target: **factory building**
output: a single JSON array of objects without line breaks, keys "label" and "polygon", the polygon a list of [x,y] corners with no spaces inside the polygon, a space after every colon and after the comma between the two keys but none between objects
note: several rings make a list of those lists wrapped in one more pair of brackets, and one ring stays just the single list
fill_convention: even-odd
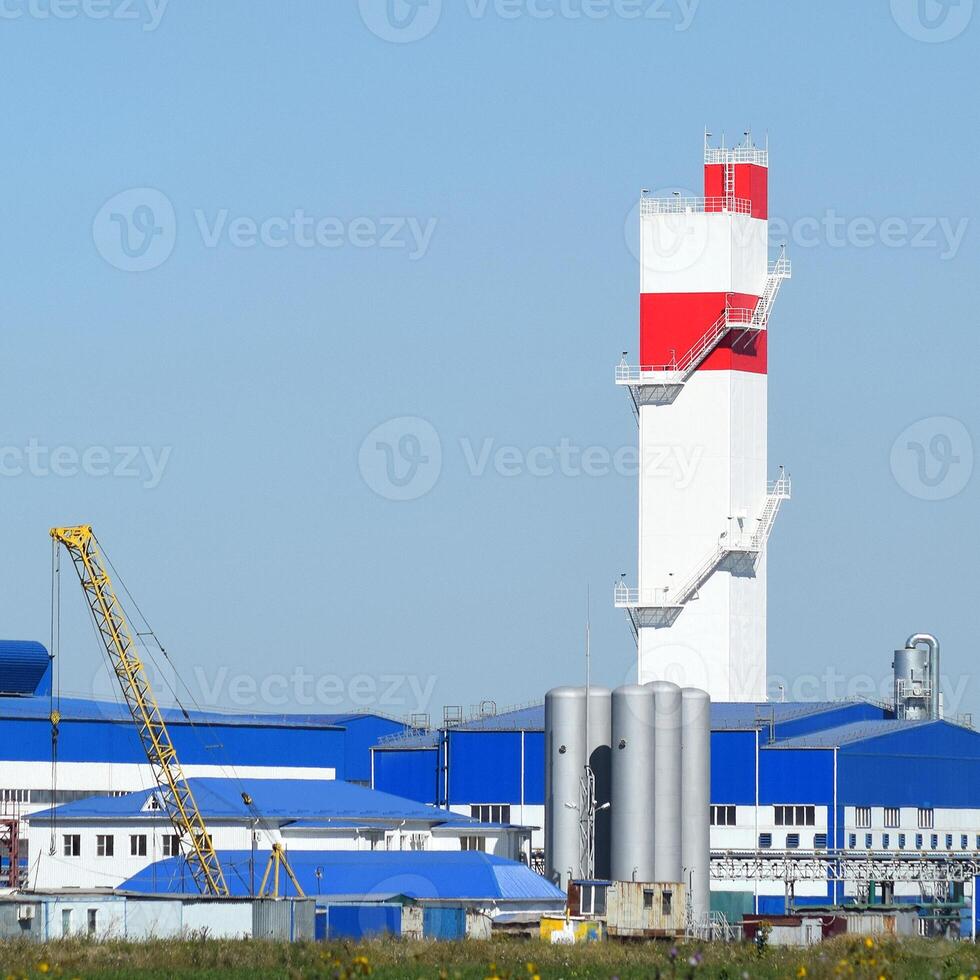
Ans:
[{"label": "factory building", "polygon": [[[530,830],[501,823],[488,824],[340,780],[253,780],[199,778],[188,781],[216,850],[249,850],[260,878],[272,844],[280,843],[289,851],[452,851],[479,851],[510,859],[519,858]],[[34,813],[27,819],[30,860],[26,876],[27,886],[36,889],[117,887],[160,859],[178,856],[178,841],[156,788],[119,796],[89,798]]]},{"label": "factory building", "polygon": [[[711,703],[710,790],[711,907],[737,922],[745,912],[778,913],[790,902],[824,905],[890,895],[896,901],[920,901],[973,892],[969,879],[961,889],[937,871],[938,863],[962,862],[965,874],[950,877],[968,879],[968,865],[980,852],[980,732],[937,719],[897,719],[893,706],[856,700],[824,703]],[[525,813],[527,822],[539,824],[544,792],[544,705],[435,731],[391,739],[372,749],[375,788],[400,792],[463,814]],[[836,857],[871,868],[863,874],[829,880],[826,860]],[[532,835],[535,863],[543,861],[543,833]],[[925,864],[936,874],[921,874]]]},{"label": "factory building", "polygon": [[[42,643],[0,640],[0,814],[23,817],[42,808],[98,794],[131,792],[156,785],[128,708],[122,703],[51,695],[50,658]],[[164,709],[163,714],[188,777],[227,777],[231,766],[239,778],[340,779],[366,784],[370,782],[370,746],[385,737],[406,730],[403,722],[373,714],[328,714],[320,715],[242,714]],[[52,725],[51,711],[58,711],[58,725]]]}]

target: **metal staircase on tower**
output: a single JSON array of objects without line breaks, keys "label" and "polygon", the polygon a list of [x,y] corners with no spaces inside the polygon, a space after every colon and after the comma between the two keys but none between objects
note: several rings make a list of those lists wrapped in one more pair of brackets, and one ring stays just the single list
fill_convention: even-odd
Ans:
[{"label": "metal staircase on tower", "polygon": [[752,574],[764,553],[782,502],[791,498],[791,478],[780,467],[779,477],[768,486],[766,500],[752,532],[721,533],[717,543],[678,586],[665,586],[648,589],[631,588],[623,581],[617,582],[614,592],[615,606],[627,610],[634,634],[643,626],[667,626],[674,622],[687,603],[697,598],[699,590],[721,565],[732,559],[745,564],[739,569]]},{"label": "metal staircase on tower", "polygon": [[763,292],[753,308],[726,307],[717,319],[682,357],[664,365],[631,365],[626,362],[626,353],[616,369],[616,384],[626,387],[630,395],[634,414],[638,417],[640,405],[671,402],[699,367],[729,334],[736,331],[748,338],[766,328],[783,280],[791,278],[792,269],[790,260],[785,257],[783,247],[778,258],[770,264]]}]

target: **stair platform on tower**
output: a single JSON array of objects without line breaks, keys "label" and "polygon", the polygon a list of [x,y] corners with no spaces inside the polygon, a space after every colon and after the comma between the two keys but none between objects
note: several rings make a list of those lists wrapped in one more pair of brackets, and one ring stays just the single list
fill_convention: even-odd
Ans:
[{"label": "stair platform on tower", "polygon": [[766,329],[771,312],[783,280],[791,278],[792,270],[791,261],[781,252],[778,258],[770,263],[763,293],[754,307],[726,307],[716,320],[682,357],[661,365],[631,365],[626,362],[626,354],[616,369],[615,383],[627,387],[633,404],[634,413],[638,415],[639,406],[646,404],[662,404],[672,402],[699,367],[729,334],[735,332],[750,336]]},{"label": "stair platform on tower", "polygon": [[766,547],[782,502],[791,499],[791,478],[780,468],[779,478],[768,485],[766,500],[753,532],[723,533],[714,547],[678,585],[647,589],[631,588],[623,580],[617,583],[614,590],[614,605],[627,611],[635,634],[642,627],[659,627],[671,625],[689,601],[696,599],[700,588],[722,564],[731,559],[735,562],[747,559],[748,565],[746,572],[753,574]]}]

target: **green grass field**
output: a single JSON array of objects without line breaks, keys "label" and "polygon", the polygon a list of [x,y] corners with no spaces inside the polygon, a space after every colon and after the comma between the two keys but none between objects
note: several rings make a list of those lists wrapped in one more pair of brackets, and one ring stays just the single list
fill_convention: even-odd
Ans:
[{"label": "green grass field", "polygon": [[0,943],[0,980],[43,977],[116,978],[141,977],[174,980],[181,978],[348,977],[405,978],[500,978],[504,980],[590,977],[651,978],[715,977],[720,978],[849,977],[856,978],[974,978],[980,974],[980,955],[973,944],[917,940],[881,941],[849,937],[806,950],[771,948],[760,954],[752,945],[598,944],[586,947],[555,947],[536,941],[499,939],[488,942],[446,943],[382,941],[360,945],[333,943],[284,945],[262,942],[200,940],[151,942],[142,944],[70,941],[47,944]]}]

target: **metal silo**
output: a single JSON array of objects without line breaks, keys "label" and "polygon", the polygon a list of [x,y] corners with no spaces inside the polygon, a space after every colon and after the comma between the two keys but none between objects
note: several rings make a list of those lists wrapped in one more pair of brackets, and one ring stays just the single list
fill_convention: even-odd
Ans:
[{"label": "metal silo", "polygon": [[611,717],[612,729],[611,770],[612,788],[610,873],[614,880],[654,881],[654,761],[655,741],[654,692],[648,687],[628,685],[613,690]]},{"label": "metal silo", "polygon": [[608,878],[610,871],[610,832],[611,810],[608,805],[611,799],[611,691],[604,687],[591,687],[589,691],[588,708],[588,763],[594,773],[595,785],[594,875],[598,878]]},{"label": "metal silo", "polygon": [[646,686],[653,692],[655,707],[655,752],[654,775],[655,794],[654,817],[654,880],[661,882],[677,882],[682,880],[681,836],[681,690],[677,685],[666,681],[657,681]]},{"label": "metal silo", "polygon": [[586,761],[586,700],[584,688],[560,687],[548,692],[545,699],[545,771],[546,788],[545,809],[545,871],[548,878],[566,889],[570,877],[580,877],[580,806],[581,784]]},{"label": "metal silo", "polygon": [[681,857],[684,880],[688,884],[692,915],[695,923],[708,915],[710,903],[710,697],[705,691],[686,687],[681,693],[681,808],[682,818],[681,841]]}]

